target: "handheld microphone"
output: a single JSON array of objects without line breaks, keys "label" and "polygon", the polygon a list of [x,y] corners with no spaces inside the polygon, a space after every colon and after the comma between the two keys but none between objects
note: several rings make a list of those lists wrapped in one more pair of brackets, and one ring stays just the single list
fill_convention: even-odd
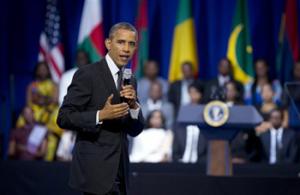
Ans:
[{"label": "handheld microphone", "polygon": [[130,85],[131,83],[132,72],[131,69],[127,68],[125,68],[123,72],[123,78],[122,76],[123,80],[122,83],[125,87],[125,85]]},{"label": "handheld microphone", "polygon": [[[127,68],[125,68],[123,72],[122,79],[122,84],[123,86],[130,85],[131,83],[132,72],[131,69]],[[121,102],[128,102],[127,98],[123,97],[121,97]]]}]

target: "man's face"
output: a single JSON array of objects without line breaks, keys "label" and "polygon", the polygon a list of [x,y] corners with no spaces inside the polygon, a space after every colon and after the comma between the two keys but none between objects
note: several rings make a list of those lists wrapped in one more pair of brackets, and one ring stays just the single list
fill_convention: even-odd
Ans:
[{"label": "man's face", "polygon": [[277,111],[273,111],[272,113],[271,111],[270,120],[270,121],[273,127],[276,129],[280,128],[282,125],[282,117],[281,112]]},{"label": "man's face", "polygon": [[255,65],[256,76],[257,75],[259,77],[263,77],[267,75],[268,71],[267,64],[266,66],[265,62],[261,61],[257,61]]},{"label": "man's face", "polygon": [[155,78],[157,76],[158,72],[158,67],[156,63],[157,62],[151,61],[149,63],[148,61],[146,65],[145,66],[145,70],[144,68],[145,75],[149,78]]},{"label": "man's face", "polygon": [[84,52],[78,52],[76,57],[77,65],[80,66],[85,65],[89,63],[89,60],[87,54]]},{"label": "man's face", "polygon": [[183,64],[182,69],[182,71],[184,79],[192,79],[193,77],[193,72],[192,67],[188,64]]},{"label": "man's face", "polygon": [[226,76],[230,74],[230,65],[228,61],[229,60],[223,59],[219,62],[219,73],[224,76]]},{"label": "man's face", "polygon": [[136,33],[132,31],[124,29],[118,29],[110,38],[106,39],[105,44],[108,51],[108,53],[117,66],[120,68],[126,65],[131,59],[137,47],[137,40]]},{"label": "man's face", "polygon": [[161,99],[162,95],[162,90],[161,85],[154,83],[153,83],[150,88],[150,94],[149,94],[151,99],[156,100],[154,101]]}]

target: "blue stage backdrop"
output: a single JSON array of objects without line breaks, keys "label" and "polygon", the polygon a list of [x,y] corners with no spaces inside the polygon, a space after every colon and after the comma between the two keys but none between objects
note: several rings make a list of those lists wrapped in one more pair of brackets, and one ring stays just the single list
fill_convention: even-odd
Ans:
[{"label": "blue stage backdrop", "polygon": [[[7,139],[8,131],[11,126],[12,116],[16,116],[25,104],[25,93],[26,87],[33,77],[33,70],[37,61],[39,46],[39,38],[44,22],[46,0],[20,0],[16,1],[6,0],[2,0],[0,8],[0,19],[1,23],[0,38],[0,74],[1,96],[1,130]],[[193,0],[193,15],[195,22],[199,62],[199,78],[205,80],[209,79],[217,74],[217,66],[218,60],[226,55],[227,43],[232,27],[232,20],[235,8],[236,0]],[[265,58],[272,67],[275,67],[275,57],[281,16],[284,6],[284,0],[248,0],[248,11],[249,15],[254,58]],[[167,78],[168,73],[173,34],[176,18],[177,0],[148,0],[149,35],[150,43],[149,54],[150,58],[158,61],[160,65],[160,73],[163,77]],[[59,4],[62,22],[61,27],[65,54],[66,70],[73,66],[76,49],[79,26],[83,3],[84,0],[60,0]],[[126,21],[134,24],[137,11],[138,0],[103,0],[103,14],[105,35],[107,35],[109,29],[115,22]],[[297,0],[299,13],[300,7],[300,0]]]}]

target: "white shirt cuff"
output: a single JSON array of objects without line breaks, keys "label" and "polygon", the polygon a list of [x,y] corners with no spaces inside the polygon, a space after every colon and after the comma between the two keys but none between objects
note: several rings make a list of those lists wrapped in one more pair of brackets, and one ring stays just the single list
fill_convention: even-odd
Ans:
[{"label": "white shirt cuff", "polygon": [[129,111],[132,119],[138,119],[138,117],[140,109],[140,105],[138,103],[138,108],[136,109],[130,109]]},{"label": "white shirt cuff", "polygon": [[96,125],[100,125],[104,122],[103,121],[99,121],[99,114],[100,110],[98,110],[96,114]]}]

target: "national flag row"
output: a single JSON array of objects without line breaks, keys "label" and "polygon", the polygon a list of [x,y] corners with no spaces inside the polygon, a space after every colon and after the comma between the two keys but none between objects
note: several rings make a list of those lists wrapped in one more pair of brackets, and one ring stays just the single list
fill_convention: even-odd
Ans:
[{"label": "national flag row", "polygon": [[[195,30],[191,4],[191,0],[179,0],[178,3],[176,22],[174,29],[168,79],[171,82],[182,78],[181,69],[182,63],[189,62],[193,65],[196,78],[200,70],[199,69],[199,60],[197,57],[197,51]],[[227,58],[232,62],[233,68],[233,74],[235,78],[245,84],[252,80],[254,76],[253,63],[252,48],[248,15],[247,0],[237,0],[232,26],[232,30],[228,40]],[[47,0],[46,12],[44,29],[41,34],[40,39],[40,47],[39,60],[46,60],[49,65],[53,80],[58,82],[65,68],[64,63],[63,47],[60,34],[60,15],[58,7],[58,0]],[[102,0],[85,0],[84,2],[80,25],[77,47],[83,49],[89,54],[92,62],[99,60],[105,55],[103,21]],[[296,61],[300,60],[297,13],[296,0],[286,0],[285,7],[282,17],[281,26],[279,36],[279,48],[277,52],[276,64],[279,78],[286,79],[286,73],[281,71],[284,67],[290,66]],[[143,76],[143,64],[149,57],[148,13],[148,4],[147,0],[139,0],[138,10],[135,25],[139,34],[139,48],[132,61],[132,68],[138,78]]]}]

